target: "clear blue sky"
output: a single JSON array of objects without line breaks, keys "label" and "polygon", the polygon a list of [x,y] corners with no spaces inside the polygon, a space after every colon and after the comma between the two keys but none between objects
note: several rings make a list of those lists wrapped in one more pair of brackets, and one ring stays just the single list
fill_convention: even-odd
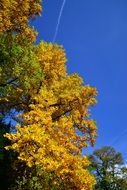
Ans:
[{"label": "clear blue sky", "polygon": [[[97,122],[99,136],[96,145],[93,149],[89,148],[86,152],[90,152],[105,145],[111,145],[115,147],[117,151],[120,151],[126,160],[127,158],[127,0],[66,0],[66,2],[61,19],[56,42],[63,45],[66,51],[68,60],[67,67],[68,65],[68,73],[77,72],[84,79],[86,84],[88,83],[92,86],[96,87],[99,93],[98,98],[98,104],[91,109],[92,116]],[[43,12],[42,17],[37,19],[34,24],[38,31],[39,32],[38,41],[43,39],[49,42],[53,40],[58,17],[61,5],[64,0],[44,0],[43,5]]]}]

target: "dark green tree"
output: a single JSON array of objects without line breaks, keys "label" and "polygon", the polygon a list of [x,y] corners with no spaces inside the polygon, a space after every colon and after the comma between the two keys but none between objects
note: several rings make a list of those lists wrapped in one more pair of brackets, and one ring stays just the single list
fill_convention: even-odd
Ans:
[{"label": "dark green tree", "polygon": [[95,187],[95,189],[102,190],[126,190],[127,188],[127,175],[126,177],[127,170],[124,164],[124,162],[121,153],[117,152],[113,147],[109,146],[105,146],[101,148],[94,151],[92,156],[91,154],[89,157],[91,161],[91,168],[90,168],[94,174],[96,178],[97,183]]}]

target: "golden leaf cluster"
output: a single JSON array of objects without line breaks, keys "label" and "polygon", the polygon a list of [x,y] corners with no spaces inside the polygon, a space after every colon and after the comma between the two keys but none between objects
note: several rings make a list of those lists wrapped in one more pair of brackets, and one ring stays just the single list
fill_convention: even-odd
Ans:
[{"label": "golden leaf cluster", "polygon": [[[3,58],[1,59],[0,76],[1,83],[0,84],[1,93],[0,102],[2,113],[6,107],[6,112],[14,109],[17,111],[22,111],[22,114],[18,118],[19,123],[16,128],[17,129],[16,133],[7,133],[5,136],[11,141],[11,145],[6,147],[7,150],[11,149],[18,153],[18,157],[19,161],[25,162],[29,168],[39,168],[39,176],[48,175],[54,173],[57,178],[54,178],[54,184],[58,185],[59,183],[58,178],[66,185],[66,190],[92,190],[95,183],[95,179],[90,173],[87,168],[90,164],[88,158],[82,155],[82,149],[90,145],[94,145],[96,137],[96,125],[95,121],[91,119],[89,108],[96,103],[97,90],[89,85],[84,85],[82,78],[76,73],[68,75],[66,65],[67,60],[65,52],[62,46],[42,41],[37,45],[33,44],[36,36],[34,31],[29,25],[29,21],[39,15],[41,11],[41,0],[1,0],[0,5],[0,39],[3,44],[1,46],[3,50],[2,53]],[[50,186],[46,189],[50,190]],[[5,62],[8,67],[5,67]],[[3,42],[3,35],[5,40]]]},{"label": "golden leaf cluster", "polygon": [[96,103],[95,97],[97,92],[95,88],[90,87],[89,85],[83,86],[82,83],[82,79],[76,74],[68,75],[66,71],[66,58],[65,53],[62,47],[57,45],[49,44],[45,42],[41,42],[35,51],[42,69],[44,73],[44,77],[41,85],[38,94],[33,94],[29,112],[24,113],[22,116],[26,124],[24,127],[18,126],[16,134],[6,134],[6,137],[12,141],[12,145],[6,149],[12,149],[19,153],[18,159],[26,162],[29,167],[36,166],[41,166],[44,172],[48,173],[55,172],[56,175],[65,182],[70,184],[71,188],[74,189],[80,190],[92,189],[94,183],[95,183],[94,179],[87,170],[89,163],[87,157],[82,157],[82,148],[87,147],[89,143],[94,144],[96,135],[96,125],[94,121],[89,118],[89,113],[88,108]]},{"label": "golden leaf cluster", "polygon": [[11,31],[16,32],[14,33],[19,33],[19,35],[17,35],[18,40],[20,41],[25,35],[25,39],[29,40],[30,41],[34,41],[36,38],[36,33],[29,25],[29,20],[32,19],[37,18],[35,17],[41,14],[42,7],[41,6],[41,0],[1,0],[0,3],[0,33]]}]

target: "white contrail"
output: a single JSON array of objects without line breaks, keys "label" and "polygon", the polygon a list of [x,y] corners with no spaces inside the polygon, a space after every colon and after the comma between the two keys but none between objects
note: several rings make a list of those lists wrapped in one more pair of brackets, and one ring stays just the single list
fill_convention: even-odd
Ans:
[{"label": "white contrail", "polygon": [[57,23],[54,36],[53,39],[53,44],[55,42],[57,35],[58,31],[61,18],[65,4],[66,0],[63,0],[63,1],[60,11]]}]

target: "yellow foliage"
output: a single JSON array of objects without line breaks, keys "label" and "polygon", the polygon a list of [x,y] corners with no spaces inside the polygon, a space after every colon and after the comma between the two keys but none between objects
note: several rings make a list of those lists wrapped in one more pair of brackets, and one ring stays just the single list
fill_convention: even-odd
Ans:
[{"label": "yellow foliage", "polygon": [[0,3],[0,33],[6,32],[10,31],[19,33],[21,34],[17,35],[18,40],[20,40],[25,37],[28,41],[28,38],[30,42],[33,42],[35,40],[36,34],[34,30],[28,25],[28,23],[30,19],[34,19],[36,16],[40,15],[41,11],[41,0],[1,0]]},{"label": "yellow foliage", "polygon": [[11,148],[19,153],[19,159],[26,162],[29,167],[35,166],[40,167],[41,167],[43,172],[48,173],[55,172],[60,179],[67,183],[66,181],[78,190],[82,189],[86,190],[87,189],[92,189],[93,185],[95,182],[94,178],[89,173],[86,169],[86,168],[89,164],[87,157],[75,154],[73,151],[77,151],[75,147],[69,138],[63,137],[62,132],[57,132],[57,129],[53,130],[52,127],[47,128],[41,126],[41,122],[37,124],[30,125],[28,126],[23,128],[19,127],[17,129],[17,134],[6,135],[12,142],[13,143],[11,147]]},{"label": "yellow foliage", "polygon": [[43,41],[42,40],[35,50],[36,55],[38,56],[38,61],[39,59],[40,64],[45,75],[45,82],[49,84],[51,82],[55,82],[64,77],[66,77],[66,69],[65,64],[67,60],[66,59],[65,53],[62,47],[63,46],[58,46],[56,43],[55,45],[50,43],[49,44]]},{"label": "yellow foliage", "polygon": [[[95,183],[95,179],[89,172],[87,169],[90,163],[87,157],[82,155],[82,149],[90,144],[94,145],[96,137],[96,123],[90,118],[89,107],[96,103],[95,97],[97,93],[96,89],[91,87],[88,85],[83,85],[83,79],[76,74],[67,75],[66,66],[66,56],[63,47],[56,44],[42,42],[38,45],[29,46],[29,43],[24,43],[25,40],[32,43],[35,39],[36,35],[36,31],[29,26],[29,20],[39,15],[41,11],[41,0],[1,0],[0,5],[0,34],[7,34],[7,39],[11,36],[8,40],[17,39],[14,42],[15,47],[13,56],[15,55],[14,60],[10,59],[9,64],[7,58],[8,68],[1,67],[0,70],[1,84],[1,88],[5,88],[4,96],[0,98],[1,105],[6,105],[17,110],[22,110],[25,112],[20,117],[24,126],[17,125],[17,132],[14,134],[7,134],[4,136],[11,140],[11,145],[5,148],[8,150],[11,149],[18,153],[18,159],[26,163],[28,167],[33,167],[40,168],[39,175],[49,174],[53,173],[66,184],[68,190],[92,190]],[[54,179],[54,184],[59,182]],[[11,43],[9,44],[12,53]],[[21,56],[18,55],[21,51]],[[16,58],[19,56],[18,61]],[[4,49],[8,52],[6,48]]]},{"label": "yellow foliage", "polygon": [[82,79],[76,74],[69,75],[67,74],[65,65],[66,61],[65,53],[62,47],[44,42],[41,42],[35,50],[37,56],[41,67],[44,73],[44,77],[38,93],[39,94],[33,93],[30,106],[29,107],[30,111],[23,114],[22,117],[26,125],[23,127],[17,126],[17,134],[6,134],[6,137],[12,141],[12,145],[6,148],[8,149],[12,149],[19,153],[18,159],[24,161],[29,167],[36,166],[42,167],[43,172],[50,173],[55,172],[58,177],[67,183],[69,183],[72,189],[83,190],[92,190],[95,181],[87,169],[89,162],[87,158],[82,156],[82,148],[87,147],[89,143],[94,144],[96,135],[96,124],[89,116],[88,108],[96,103],[95,97],[97,93],[95,88],[90,87],[89,85],[83,86],[82,83]]}]

